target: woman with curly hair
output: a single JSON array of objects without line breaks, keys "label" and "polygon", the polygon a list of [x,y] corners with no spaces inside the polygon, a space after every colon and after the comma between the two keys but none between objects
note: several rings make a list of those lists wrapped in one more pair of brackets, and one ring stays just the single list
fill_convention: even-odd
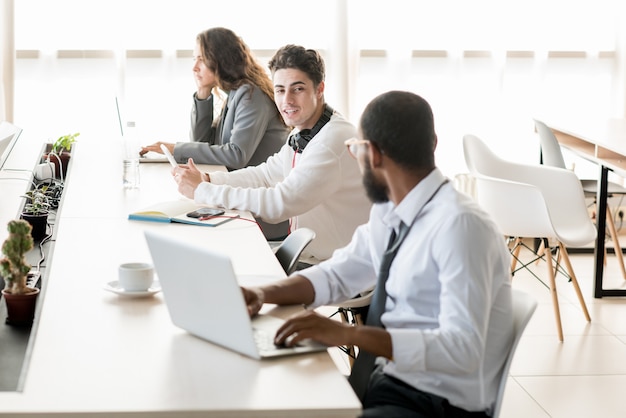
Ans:
[{"label": "woman with curly hair", "polygon": [[[170,150],[178,162],[186,162],[190,157],[197,163],[223,165],[232,170],[259,164],[278,151],[285,142],[289,131],[280,115],[274,102],[273,85],[267,73],[256,60],[249,48],[232,30],[217,27],[209,29],[199,34],[196,39],[193,71],[198,90],[194,93],[191,117],[190,142],[164,143]],[[214,102],[223,97],[223,104],[220,116],[214,119]],[[152,151],[161,153],[160,146],[162,142],[143,147],[141,154]]]}]

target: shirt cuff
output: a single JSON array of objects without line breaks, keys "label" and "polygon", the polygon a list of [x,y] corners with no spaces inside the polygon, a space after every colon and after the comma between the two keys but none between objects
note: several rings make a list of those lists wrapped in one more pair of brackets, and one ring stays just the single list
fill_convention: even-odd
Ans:
[{"label": "shirt cuff", "polygon": [[227,180],[228,174],[228,172],[217,171],[213,171],[208,173],[210,177],[211,181],[212,184],[216,184],[218,185],[225,184]]},{"label": "shirt cuff", "polygon": [[425,370],[425,348],[423,335],[414,329],[387,329],[392,341],[392,357],[397,371],[404,372],[412,372]]},{"label": "shirt cuff", "polygon": [[330,290],[328,286],[328,279],[324,271],[319,266],[313,266],[299,272],[298,273],[307,278],[313,285],[315,292],[315,297],[313,303],[309,305],[312,309],[328,303],[330,296]]}]

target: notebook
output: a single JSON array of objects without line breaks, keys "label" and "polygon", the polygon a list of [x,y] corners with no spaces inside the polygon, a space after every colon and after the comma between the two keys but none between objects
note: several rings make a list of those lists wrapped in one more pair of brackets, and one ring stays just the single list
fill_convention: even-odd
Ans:
[{"label": "notebook", "polygon": [[258,315],[251,319],[248,314],[246,305],[230,259],[227,255],[160,234],[145,230],[145,236],[152,258],[168,311],[173,324],[196,336],[205,340],[255,359],[267,358],[327,350],[326,346],[313,342],[291,347],[278,347],[273,344],[273,337],[284,320],[267,315]]},{"label": "notebook", "polygon": [[2,169],[18,139],[22,131],[22,129],[8,122],[4,121],[0,123],[0,170]]},{"label": "notebook", "polygon": [[197,205],[193,200],[185,199],[161,202],[130,213],[127,219],[142,221],[178,223],[197,225],[211,227],[215,227],[241,217],[238,212],[220,210],[221,213],[212,214],[206,213],[199,216],[189,216],[193,212],[208,210],[214,211],[219,208],[210,208]]}]

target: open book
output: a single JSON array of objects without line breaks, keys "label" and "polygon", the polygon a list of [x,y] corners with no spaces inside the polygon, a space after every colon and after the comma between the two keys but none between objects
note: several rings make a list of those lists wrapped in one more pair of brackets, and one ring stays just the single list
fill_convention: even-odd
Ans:
[{"label": "open book", "polygon": [[205,207],[197,204],[191,200],[175,200],[177,201],[162,202],[132,213],[128,215],[128,220],[134,220],[158,222],[164,222],[168,223],[172,222],[214,227],[237,218],[239,218],[239,213],[226,211],[222,214],[217,216],[191,217],[186,215],[192,212]]}]

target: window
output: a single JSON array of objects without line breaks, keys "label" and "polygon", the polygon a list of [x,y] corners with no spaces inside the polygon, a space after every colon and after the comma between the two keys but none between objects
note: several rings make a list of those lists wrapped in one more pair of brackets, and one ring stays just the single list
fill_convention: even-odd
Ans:
[{"label": "window", "polygon": [[536,161],[537,151],[527,143],[535,141],[531,117],[547,114],[570,114],[593,111],[606,116],[624,116],[624,69],[619,65],[626,46],[619,29],[625,23],[616,0],[585,1],[545,0],[514,1],[414,0],[319,0],[312,2],[238,0],[222,1],[194,0],[110,0],[105,2],[74,0],[20,0],[15,2],[15,44],[18,55],[15,74],[15,124],[39,131],[43,139],[67,131],[78,131],[100,137],[118,134],[114,97],[123,96],[125,117],[135,119],[146,141],[186,141],[193,86],[190,55],[197,33],[212,26],[227,26],[240,35],[265,65],[277,48],[290,42],[321,50],[327,65],[327,101],[355,123],[366,104],[377,94],[390,89],[411,90],[425,97],[433,106],[440,141],[437,152],[437,164],[450,176],[465,170],[461,147],[462,134],[473,133],[484,138],[501,156]]}]

